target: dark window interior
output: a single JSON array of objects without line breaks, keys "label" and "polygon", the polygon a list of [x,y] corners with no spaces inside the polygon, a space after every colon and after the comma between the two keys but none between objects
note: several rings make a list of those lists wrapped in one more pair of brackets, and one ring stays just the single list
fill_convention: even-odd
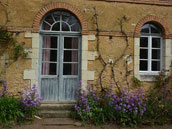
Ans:
[{"label": "dark window interior", "polygon": [[148,61],[146,61],[140,60],[140,70],[143,71],[147,71],[148,69]]}]

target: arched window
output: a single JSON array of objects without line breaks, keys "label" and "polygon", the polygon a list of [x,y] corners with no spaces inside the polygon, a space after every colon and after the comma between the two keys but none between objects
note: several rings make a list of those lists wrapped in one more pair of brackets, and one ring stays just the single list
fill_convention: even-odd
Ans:
[{"label": "arched window", "polygon": [[60,11],[57,11],[53,12],[49,14],[43,19],[41,27],[41,31],[51,31],[66,32],[72,32],[70,33],[78,32],[80,33],[81,32],[81,28],[80,24],[77,19],[74,15],[69,13],[70,12]]},{"label": "arched window", "polygon": [[40,95],[45,99],[43,100],[59,101],[74,100],[75,98],[75,94],[79,80],[80,80],[81,66],[80,67],[81,61],[81,26],[78,19],[72,13],[65,11],[60,11],[62,10],[58,11],[54,11],[49,13],[44,17],[40,26],[41,47],[40,48],[40,82]]},{"label": "arched window", "polygon": [[142,27],[141,31],[140,44],[140,72],[143,73],[156,73],[160,71],[161,71],[162,57],[162,30],[156,25],[152,23],[147,23]]}]

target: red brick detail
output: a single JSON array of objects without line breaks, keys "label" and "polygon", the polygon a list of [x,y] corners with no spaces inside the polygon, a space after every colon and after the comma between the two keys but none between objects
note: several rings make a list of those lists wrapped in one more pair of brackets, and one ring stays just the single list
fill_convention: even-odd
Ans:
[{"label": "red brick detail", "polygon": [[82,34],[88,34],[88,30],[87,23],[81,12],[75,7],[69,4],[65,3],[51,3],[47,5],[40,10],[35,17],[33,23],[33,32],[39,32],[40,24],[43,17],[49,12],[53,10],[67,10],[74,14],[78,19],[81,25],[82,29]]},{"label": "red brick detail", "polygon": [[156,16],[149,15],[145,17],[140,20],[137,24],[135,30],[135,37],[140,37],[140,32],[142,27],[145,23],[150,22],[157,24],[162,30],[163,32],[163,36],[164,38],[168,38],[170,35],[170,31],[168,27],[167,23],[163,22],[165,21]]}]

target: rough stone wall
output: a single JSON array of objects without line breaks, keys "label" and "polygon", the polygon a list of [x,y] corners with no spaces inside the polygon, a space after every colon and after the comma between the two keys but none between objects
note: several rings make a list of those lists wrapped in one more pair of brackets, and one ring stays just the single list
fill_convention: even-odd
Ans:
[{"label": "rough stone wall", "polygon": [[[134,41],[133,37],[137,23],[144,17],[149,15],[156,16],[163,20],[169,28],[169,31],[172,32],[172,16],[171,14],[172,10],[172,6],[147,5],[143,4],[135,4],[125,3],[111,2],[83,0],[21,0],[4,0],[0,0],[4,3],[8,3],[8,13],[9,21],[7,26],[12,28],[11,30],[14,32],[19,32],[19,35],[15,37],[19,43],[24,42],[24,48],[32,48],[32,43],[31,38],[24,38],[24,31],[30,31],[32,28],[33,22],[36,15],[40,10],[42,8],[48,4],[54,2],[62,2],[67,3],[75,7],[80,10],[82,14],[85,18],[87,22],[88,26],[88,33],[92,35],[96,34],[95,18],[93,17],[94,13],[93,7],[97,7],[96,8],[98,15],[98,22],[100,31],[100,50],[104,59],[107,63],[111,59],[115,60],[120,54],[125,47],[126,44],[124,38],[119,34],[120,30],[118,19],[121,19],[124,15],[129,20],[124,23],[123,28],[129,36],[129,46],[125,55],[115,66],[116,74],[116,78],[121,85],[126,85],[125,80],[125,73],[126,75],[125,66],[125,57],[128,55],[132,55],[128,66],[129,71],[134,69],[133,59],[134,49]],[[15,93],[22,90],[24,86],[30,84],[29,80],[23,80],[23,70],[31,68],[31,59],[24,59],[20,58],[17,62],[13,63],[10,67],[6,68],[6,73],[1,73],[0,77],[6,79],[10,89]],[[90,83],[97,84],[98,82],[98,76],[102,68],[100,62],[97,58],[96,60],[88,62],[88,70],[95,71],[95,80]],[[110,63],[103,75],[103,84],[108,85],[111,81],[111,74]],[[3,7],[0,5],[0,24],[1,26],[5,24],[6,15]],[[96,51],[96,40],[88,42],[88,51]],[[3,53],[0,55],[1,61],[0,70],[4,69],[5,58]],[[133,77],[133,72],[131,72],[131,76],[129,78]],[[108,37],[112,35],[112,39]]]}]

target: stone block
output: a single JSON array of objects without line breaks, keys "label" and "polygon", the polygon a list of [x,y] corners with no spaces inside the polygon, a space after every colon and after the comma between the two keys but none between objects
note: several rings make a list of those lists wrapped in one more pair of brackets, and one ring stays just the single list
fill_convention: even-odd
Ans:
[{"label": "stone block", "polygon": [[32,40],[32,48],[33,48],[36,49],[34,48],[39,49],[39,38],[37,37],[33,37]]},{"label": "stone block", "polygon": [[32,37],[37,38],[39,38],[39,33],[32,33]]},{"label": "stone block", "polygon": [[39,49],[32,49],[32,54],[31,58],[36,59],[40,58],[39,57]]},{"label": "stone block", "polygon": [[23,37],[28,38],[32,38],[32,33],[30,32],[25,32],[25,36]]},{"label": "stone block", "polygon": [[97,51],[88,51],[87,55],[87,59],[90,60],[95,60],[95,57],[99,55],[98,54]]},{"label": "stone block", "polygon": [[82,36],[82,51],[87,51],[88,49],[88,36]]},{"label": "stone block", "polygon": [[36,74],[35,70],[24,70],[24,75],[23,79],[36,79]]},{"label": "stone block", "polygon": [[87,80],[94,80],[94,71],[87,71]]},{"label": "stone block", "polygon": [[164,44],[165,48],[164,46],[165,51],[164,49],[165,56],[171,56],[171,39],[166,39],[165,42],[165,46]]},{"label": "stone block", "polygon": [[88,62],[84,60],[82,62],[82,70],[87,70],[88,66]]},{"label": "stone block", "polygon": [[88,40],[90,41],[94,41],[96,39],[95,35],[88,35]]},{"label": "stone block", "polygon": [[38,70],[39,66],[38,67],[39,62],[38,64],[38,59],[32,59],[32,69]]},{"label": "stone block", "polygon": [[83,49],[82,54],[82,61],[87,61],[88,60],[87,55],[88,51],[84,51]]},{"label": "stone block", "polygon": [[134,55],[139,56],[139,52],[140,48],[139,49],[140,44],[139,46],[140,42],[140,39],[139,38],[135,38],[134,41]]}]

